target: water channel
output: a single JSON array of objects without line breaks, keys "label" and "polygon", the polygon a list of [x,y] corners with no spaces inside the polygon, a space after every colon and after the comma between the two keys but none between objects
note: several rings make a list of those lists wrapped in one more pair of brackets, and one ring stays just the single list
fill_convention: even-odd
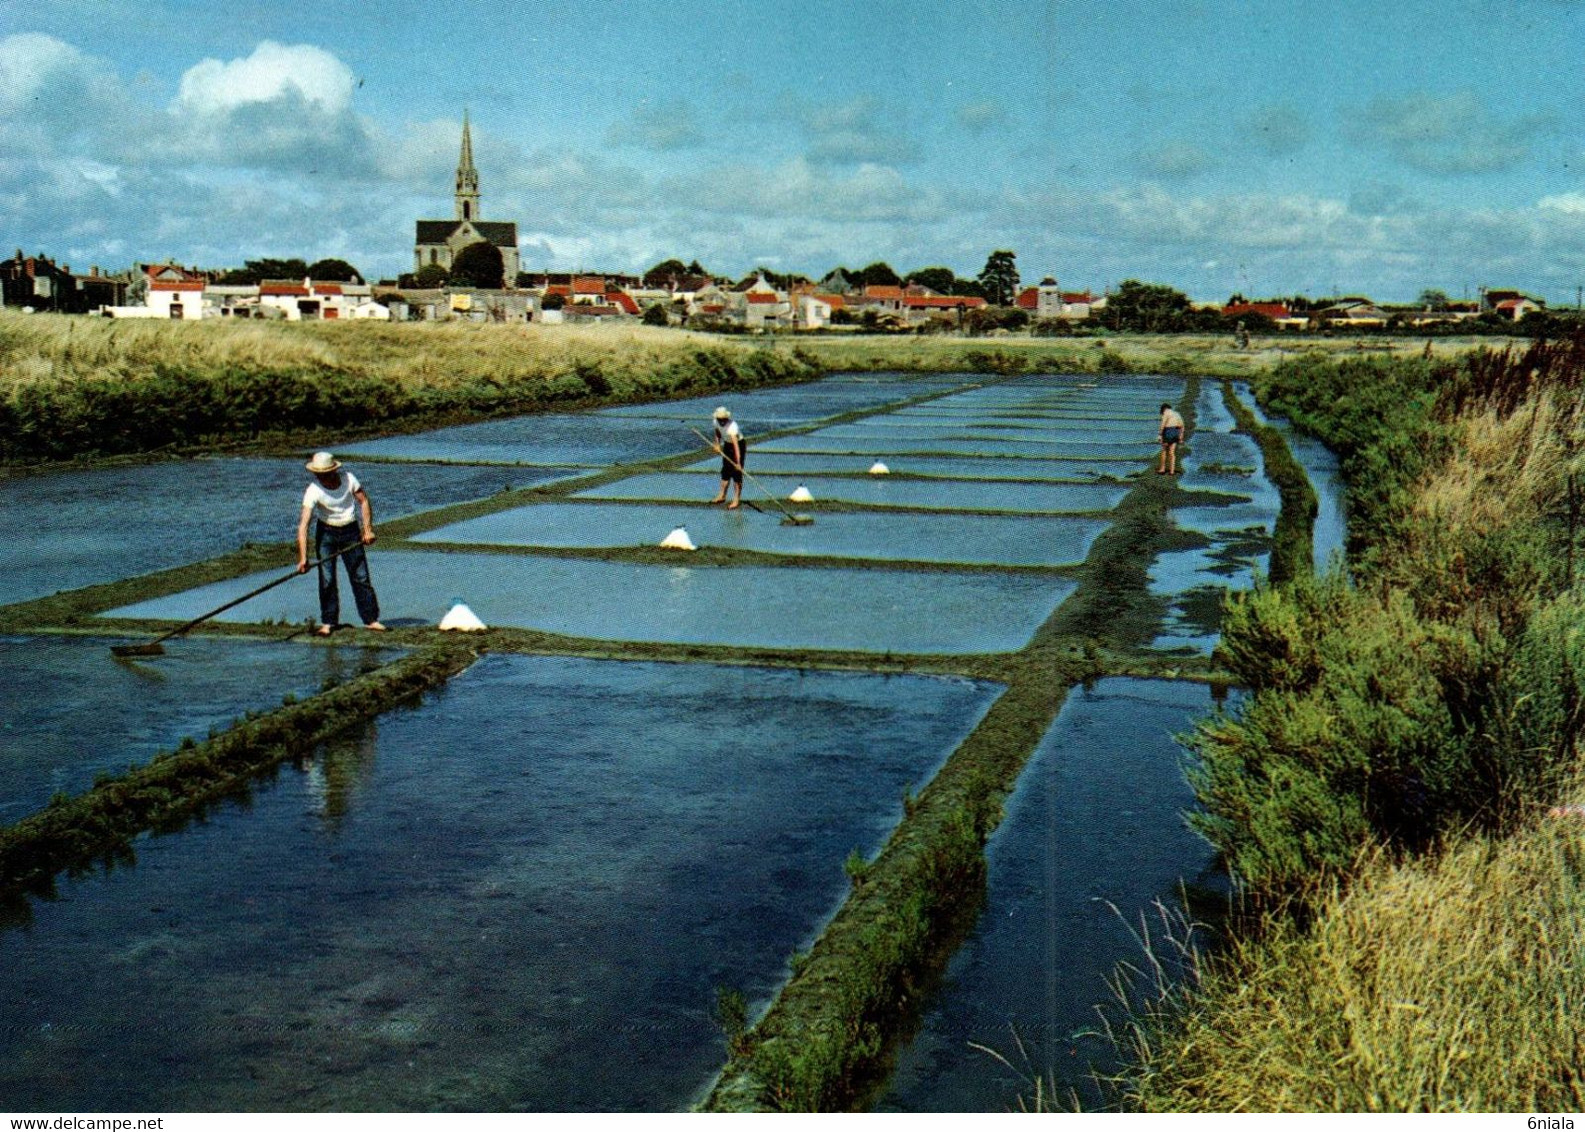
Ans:
[{"label": "water channel", "polygon": [[[1000,685],[961,678],[490,654],[437,691],[317,750],[188,829],[136,842],[134,865],[61,881],[55,900],[34,903],[29,927],[0,932],[0,1095],[37,1110],[681,1109],[699,1100],[726,1054],[710,1018],[716,987],[733,987],[761,1007],[787,979],[787,956],[813,941],[846,894],[845,856],[873,854],[902,817],[902,793],[922,787],[995,701]],[[1149,478],[1156,405],[1185,395],[1181,378],[906,378],[878,376],[665,405],[495,422],[348,447],[384,461],[353,465],[398,506],[402,481],[434,507],[581,467],[691,451],[671,412],[705,415],[719,401],[797,426],[872,408],[826,449],[751,450],[751,468],[860,510],[818,513],[808,528],[697,505],[716,488],[712,461],[687,474],[638,471],[569,502],[540,503],[434,527],[420,542],[375,549],[370,562],[390,622],[430,625],[461,597],[487,622],[613,642],[853,650],[853,655],[1013,653],[1079,585],[1055,565],[1082,561],[1133,483]],[[1113,678],[1074,691],[1034,754],[990,843],[986,907],[878,1102],[885,1110],[1000,1110],[1026,1086],[968,1043],[1010,1050],[1015,1031],[1063,1086],[1081,1090],[1103,1046],[1090,1035],[1114,963],[1137,956],[1128,925],[1205,874],[1209,856],[1179,817],[1190,802],[1173,736],[1214,705],[1204,684]],[[229,717],[376,664],[386,655],[350,633],[335,646],[214,639],[175,642],[161,662],[118,667],[98,639],[0,639],[7,667],[23,674],[0,750],[0,798],[23,810]],[[1152,561],[1149,585],[1169,606],[1155,648],[1204,655],[1215,642],[1217,597],[1261,568],[1278,501],[1253,442],[1234,431],[1215,384],[1202,381],[1183,489],[1172,520],[1206,544]],[[664,565],[588,557],[589,549],[649,546],[680,522],[703,544],[787,554],[773,565]],[[196,615],[274,576],[263,572],[107,611],[113,617],[178,619]],[[233,623],[312,616],[313,586],[280,586],[222,616]],[[188,465],[122,482],[111,508],[160,526],[169,480]],[[886,456],[931,478],[867,478],[867,437],[929,445],[922,456]],[[6,550],[11,564],[48,573],[49,540]],[[295,511],[298,462],[268,462],[289,505]],[[22,477],[18,505],[47,508],[47,477]],[[844,565],[798,565],[798,554],[842,558]],[[102,496],[88,471],[74,498]],[[167,556],[205,554],[173,537]],[[153,569],[127,557],[103,571]]]}]

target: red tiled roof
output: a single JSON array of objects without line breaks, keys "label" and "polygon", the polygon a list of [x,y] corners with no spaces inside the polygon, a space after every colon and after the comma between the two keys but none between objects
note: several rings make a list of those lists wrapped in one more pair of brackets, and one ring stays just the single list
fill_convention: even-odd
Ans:
[{"label": "red tiled roof", "polygon": [[748,292],[745,297],[748,302],[761,304],[781,302],[780,298],[775,293],[767,292]]},{"label": "red tiled roof", "polygon": [[309,294],[308,288],[299,283],[266,283],[260,285],[260,296],[268,295],[285,296],[305,296]]},{"label": "red tiled roof", "polygon": [[987,301],[982,298],[966,296],[916,296],[905,299],[905,305],[910,308],[928,308],[955,309],[961,306],[967,308],[976,308],[985,306]]},{"label": "red tiled roof", "polygon": [[725,309],[724,304],[719,304],[713,303],[711,304],[703,304],[700,308],[704,313],[715,314],[722,313]]},{"label": "red tiled roof", "polygon": [[571,289],[569,285],[563,284],[552,284],[546,287],[545,292],[546,296],[555,295],[565,297],[571,295]]},{"label": "red tiled roof", "polygon": [[573,282],[573,292],[577,294],[585,294],[604,295],[606,291],[606,281],[600,277],[576,277]]},{"label": "red tiled roof", "polygon": [[1222,312],[1225,317],[1234,317],[1253,312],[1274,320],[1291,318],[1291,312],[1285,304],[1279,303],[1251,303],[1230,304],[1224,307]]},{"label": "red tiled roof", "polygon": [[636,301],[624,291],[614,290],[605,292],[606,301],[619,307],[628,314],[635,315],[640,313]]},{"label": "red tiled roof", "polygon": [[815,294],[814,297],[819,300],[828,304],[833,311],[845,308],[847,304],[844,296],[836,294]]},{"label": "red tiled roof", "polygon": [[342,284],[335,282],[313,282],[312,289],[317,293],[327,295],[341,295],[343,292]]},{"label": "red tiled roof", "polygon": [[205,284],[200,280],[172,281],[160,281],[156,280],[149,283],[150,289],[156,291],[203,291]]},{"label": "red tiled roof", "polygon": [[1063,293],[1061,297],[1064,304],[1091,304],[1096,301],[1095,296],[1086,291],[1086,292]]},{"label": "red tiled roof", "polygon": [[888,300],[901,300],[904,296],[903,288],[899,286],[887,285],[866,285],[863,292],[865,298]]},{"label": "red tiled roof", "polygon": [[1030,310],[1038,309],[1038,287],[1028,287],[1019,293],[1015,300],[1015,306],[1021,309]]}]

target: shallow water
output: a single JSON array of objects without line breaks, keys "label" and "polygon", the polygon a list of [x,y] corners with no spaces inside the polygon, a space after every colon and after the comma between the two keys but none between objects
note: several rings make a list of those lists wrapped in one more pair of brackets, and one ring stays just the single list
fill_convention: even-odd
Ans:
[{"label": "shallow water", "polygon": [[[289,542],[294,538],[302,494],[310,478],[298,460],[216,458],[0,478],[0,605],[195,562],[234,550],[248,542]],[[507,486],[522,487],[556,478],[559,473],[542,471],[348,463],[370,495],[376,521],[495,494]],[[210,501],[200,520],[194,521],[192,511],[195,487]]]},{"label": "shallow water", "polygon": [[[904,473],[949,478],[1068,481],[1107,477],[1121,480],[1139,474],[1144,470],[1144,459],[1118,460],[1074,458],[1057,459],[1026,457],[953,457],[901,456],[886,458],[884,462],[892,473]],[[812,473],[866,473],[875,461],[873,456],[784,453],[751,451],[745,465],[750,475],[792,475]],[[718,471],[720,463],[719,457],[686,466],[688,471]]]},{"label": "shallow water", "polygon": [[1235,391],[1261,422],[1277,428],[1283,435],[1293,454],[1305,471],[1317,496],[1318,510],[1314,523],[1313,546],[1313,562],[1317,571],[1325,570],[1335,556],[1340,563],[1346,558],[1346,486],[1342,479],[1337,456],[1319,440],[1294,428],[1287,418],[1265,414],[1246,382],[1234,384]]},{"label": "shallow water", "polygon": [[[782,554],[832,556],[873,560],[1016,565],[1057,565],[1081,563],[1108,520],[1061,517],[863,513],[820,513],[811,524],[786,524],[775,504],[766,499],[758,501],[765,515],[745,507],[735,509],[634,504],[552,503],[531,505],[450,524],[417,536],[413,541],[562,548],[657,546],[676,526],[686,526],[695,544]],[[798,505],[786,505],[796,515]]]},{"label": "shallow water", "polygon": [[[923,481],[880,476],[863,478],[809,476],[797,482],[807,487],[817,501],[837,501],[906,507],[1037,512],[1082,512],[1110,510],[1130,491],[1129,485],[1091,484],[1050,484],[1009,482]],[[718,481],[695,474],[667,473],[636,476],[577,493],[575,498],[612,499],[653,499],[702,501],[718,489]],[[795,486],[778,479],[771,489],[783,500]],[[767,511],[775,509],[751,494]]]},{"label": "shallow water", "polygon": [[[378,551],[369,556],[384,619],[435,624],[459,597],[487,623],[600,639],[783,648],[825,648],[885,652],[973,653],[1018,650],[1076,585],[1064,579],[1010,575],[800,568],[656,566],[496,554]],[[106,615],[180,620],[193,617],[259,585],[270,576],[260,573],[111,611]],[[222,621],[301,619],[318,610],[313,585],[306,581],[301,588],[282,586],[219,616]]]},{"label": "shallow water", "polygon": [[143,642],[147,638],[5,637],[0,641],[0,803],[0,825],[9,824],[43,807],[56,792],[75,794],[89,788],[98,772],[118,774],[163,750],[173,750],[183,738],[205,739],[211,728],[225,728],[247,711],[277,708],[287,692],[302,698],[319,691],[326,681],[344,682],[397,655],[399,651],[339,642],[331,647],[312,647],[300,642],[256,642],[199,638],[167,641],[163,657],[135,661],[111,657],[111,645]]},{"label": "shallow water", "polygon": [[995,686],[958,680],[491,656],[428,698],[256,788],[247,809],[227,808],[179,834],[138,842],[136,867],[62,884],[61,900],[36,906],[31,928],[0,935],[0,1093],[15,1110],[660,1110],[684,1108],[720,1065],[724,1050],[710,1015],[718,985],[763,1001],[784,976],[787,955],[810,941],[849,887],[840,863],[851,848],[872,855],[900,816],[904,787],[921,785],[991,704]]},{"label": "shallow water", "polygon": [[[816,432],[770,440],[750,449],[750,461],[756,452],[774,452],[866,455],[885,458],[901,454],[947,455],[965,457],[993,455],[1021,457],[1031,454],[1049,458],[1101,459],[1115,461],[1129,459],[1143,460],[1159,450],[1159,444],[1136,442],[1104,443],[1077,437],[1068,442],[1037,444],[1026,441],[1008,441],[968,438],[957,440],[926,437],[902,438],[874,434],[850,438]],[[754,465],[746,464],[751,473]]]},{"label": "shallow water", "polygon": [[[1172,737],[1214,706],[1206,685],[1117,678],[1074,689],[1032,756],[1006,806],[1006,818],[988,842],[987,901],[974,934],[955,956],[916,1039],[903,1052],[880,1109],[895,1111],[1005,1111],[1034,1098],[1028,1076],[1054,1074],[1059,1090],[1076,1089],[1091,1106],[1097,1101],[1086,1077],[1091,1063],[1110,1070],[1110,1044],[1098,1035],[1096,1006],[1113,1004],[1106,981],[1118,962],[1145,962],[1135,938],[1141,915],[1150,919],[1152,939],[1161,937],[1153,902],[1176,906],[1179,881],[1194,883],[1212,868],[1213,853],[1180,817],[1194,799],[1180,768],[1181,754]],[[1022,1069],[1014,1034],[1030,1052],[1029,1073],[1018,1076],[968,1042],[996,1049]]]},{"label": "shallow water", "polygon": [[768,426],[786,427],[840,414],[871,409],[966,384],[970,379],[958,374],[937,379],[898,375],[877,375],[875,380],[859,382],[836,377],[801,385],[740,393],[732,392],[671,402],[624,406],[595,412],[596,417],[652,418],[674,421],[685,418],[707,433],[714,409],[724,404],[750,431]]}]

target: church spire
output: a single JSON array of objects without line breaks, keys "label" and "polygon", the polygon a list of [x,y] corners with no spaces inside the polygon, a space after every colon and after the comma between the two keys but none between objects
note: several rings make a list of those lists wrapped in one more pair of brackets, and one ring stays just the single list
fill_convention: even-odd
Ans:
[{"label": "church spire", "polygon": [[479,216],[479,198],[478,175],[473,160],[471,138],[467,113],[465,109],[462,135],[461,152],[456,177],[456,212],[458,220],[477,220]]}]

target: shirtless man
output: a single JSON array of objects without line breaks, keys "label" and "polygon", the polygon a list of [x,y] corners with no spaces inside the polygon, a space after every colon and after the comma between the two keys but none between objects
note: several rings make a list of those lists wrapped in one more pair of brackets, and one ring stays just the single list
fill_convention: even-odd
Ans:
[{"label": "shirtless man", "polygon": [[1169,403],[1163,403],[1160,408],[1161,414],[1159,437],[1162,451],[1156,474],[1179,475],[1176,467],[1176,453],[1178,445],[1184,440],[1185,426],[1184,419],[1172,407]]}]

